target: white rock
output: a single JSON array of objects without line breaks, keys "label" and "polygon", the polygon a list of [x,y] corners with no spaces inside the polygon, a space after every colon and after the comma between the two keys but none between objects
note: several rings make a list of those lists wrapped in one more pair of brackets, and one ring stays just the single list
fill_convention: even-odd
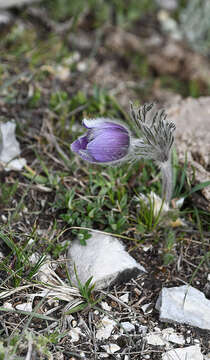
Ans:
[{"label": "white rock", "polygon": [[149,334],[145,337],[145,338],[147,342],[149,345],[160,346],[165,346],[167,343],[167,341],[163,339],[163,336],[162,338],[161,333],[151,333]]},{"label": "white rock", "polygon": [[29,257],[29,262],[30,260],[31,265],[35,265],[38,261],[40,257],[40,255],[36,252],[34,253]]},{"label": "white rock", "polygon": [[132,323],[128,322],[121,322],[121,327],[122,325],[123,330],[125,330],[125,332],[130,332],[135,330],[135,327]]},{"label": "white rock", "polygon": [[147,334],[148,327],[143,325],[139,325],[139,332],[143,335],[141,336],[145,336],[146,332]]},{"label": "white rock", "polygon": [[165,9],[170,11],[171,10],[175,10],[177,8],[178,4],[177,0],[155,0],[158,5]]},{"label": "white rock", "polygon": [[78,327],[74,328],[72,328],[69,332],[70,337],[71,335],[71,340],[72,342],[76,342],[79,341],[81,332],[81,329]]},{"label": "white rock", "polygon": [[115,282],[120,281],[118,282],[126,281],[133,277],[138,275],[141,271],[145,272],[145,269],[132,258],[124,249],[124,245],[117,239],[109,235],[105,235],[98,232],[92,232],[92,236],[86,242],[86,246],[80,244],[79,240],[75,240],[69,248],[68,255],[69,262],[68,263],[70,277],[73,284],[77,285],[77,280],[75,275],[74,266],[76,267],[77,273],[81,283],[84,284],[92,275],[93,277],[92,283],[95,283],[95,289],[101,289],[107,287]]},{"label": "white rock", "polygon": [[1,11],[0,14],[0,25],[6,25],[12,22],[12,16],[9,12],[5,11]]},{"label": "white rock", "polygon": [[5,9],[3,8],[8,8],[14,6],[18,6],[18,7],[25,4],[30,3],[32,4],[33,2],[38,1],[40,0],[1,0],[0,3],[0,10],[1,8]]},{"label": "white rock", "polygon": [[186,343],[189,344],[191,343],[191,337],[187,337],[186,339]]},{"label": "white rock", "polygon": [[7,217],[3,214],[1,216],[3,222],[6,223],[8,221]]},{"label": "white rock", "polygon": [[108,358],[109,356],[110,355],[104,352],[101,352],[99,355],[100,358]]},{"label": "white rock", "polygon": [[111,319],[106,316],[100,321],[99,328],[96,333],[96,337],[98,340],[107,339],[110,337],[112,331],[116,325],[116,323],[115,321]]},{"label": "white rock", "polygon": [[48,257],[48,259],[49,261],[44,262],[40,267],[37,274],[36,275],[37,279],[42,282],[47,283],[53,280],[52,271],[53,270],[55,270],[57,266],[56,263],[52,263],[50,257]]},{"label": "white rock", "polygon": [[24,303],[16,305],[16,309],[19,310],[30,312],[32,312],[33,308],[32,310],[32,302],[27,302],[29,303]]},{"label": "white rock", "polygon": [[156,331],[149,334],[145,337],[148,344],[159,346],[165,346],[163,345],[169,346],[169,342],[175,343],[180,345],[184,345],[185,343],[184,337],[182,335],[176,334],[173,328],[167,328],[161,331],[159,328],[155,328]]},{"label": "white rock", "polygon": [[9,309],[14,309],[12,304],[9,302],[4,302],[3,305],[4,308]]},{"label": "white rock", "polygon": [[160,312],[160,320],[166,322],[174,322],[183,323],[198,327],[204,329],[210,330],[210,300],[207,299],[202,292],[190,286],[184,285],[184,286],[168,288],[163,288],[160,294],[156,303],[156,307]]},{"label": "white rock", "polygon": [[127,303],[129,302],[129,294],[127,293],[124,294],[119,297],[119,298],[122,302]]},{"label": "white rock", "polygon": [[101,346],[108,354],[112,354],[120,350],[120,347],[116,344],[112,343],[114,344],[111,343],[107,345],[103,345]]},{"label": "white rock", "polygon": [[81,63],[80,61],[77,65],[77,70],[81,72],[83,72],[87,70],[87,66],[88,66],[86,62],[81,61]]},{"label": "white rock", "polygon": [[146,252],[154,247],[153,246],[152,244],[148,245],[143,245],[143,248],[142,248],[144,252]]},{"label": "white rock", "polygon": [[163,339],[170,342],[181,345],[183,345],[185,344],[185,340],[183,336],[183,335],[175,333],[174,329],[172,328],[165,328],[167,329],[163,329],[162,332]]},{"label": "white rock", "polygon": [[153,309],[151,308],[150,307],[152,303],[148,303],[143,305],[142,304],[141,308],[145,315],[146,314],[152,313]]},{"label": "white rock", "polygon": [[20,159],[15,159],[10,161],[5,168],[6,171],[11,171],[9,170],[17,171],[21,171],[22,169],[26,164],[26,160],[23,158],[18,158]]},{"label": "white rock", "polygon": [[13,170],[20,171],[26,164],[26,160],[22,158],[18,159],[13,159],[16,157],[20,155],[20,147],[18,141],[16,140],[15,133],[16,125],[14,122],[10,121],[9,122],[3,123],[0,124],[0,161],[5,168],[6,171]]},{"label": "white rock", "polygon": [[107,311],[111,311],[111,307],[105,302],[103,300],[100,304],[103,310]]},{"label": "white rock", "polygon": [[162,360],[203,360],[203,356],[201,353],[199,345],[194,345],[196,346],[191,346],[183,348],[179,348],[171,350],[167,352],[162,355]]}]

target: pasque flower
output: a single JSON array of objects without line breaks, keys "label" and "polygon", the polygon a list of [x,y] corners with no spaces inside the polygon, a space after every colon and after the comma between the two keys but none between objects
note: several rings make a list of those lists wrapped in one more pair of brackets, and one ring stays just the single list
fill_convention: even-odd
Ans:
[{"label": "pasque flower", "polygon": [[83,125],[88,129],[86,134],[80,137],[75,141],[71,144],[71,150],[78,154],[83,160],[94,163],[110,163],[118,161],[125,157],[128,154],[130,145],[130,135],[128,129],[117,122],[113,122],[109,119],[103,118],[91,120],[83,119]]},{"label": "pasque flower", "polygon": [[174,123],[166,120],[166,115],[164,110],[158,110],[154,104],[146,104],[140,107],[134,107],[131,102],[130,112],[134,133],[130,131],[127,127],[116,121],[116,122],[106,118],[102,118],[91,120],[83,119],[83,125],[88,129],[86,134],[78,138],[71,146],[72,151],[76,152],[83,160],[94,163],[117,163],[123,161],[134,161],[143,158],[152,159],[158,165],[161,170],[162,176],[162,198],[168,203],[170,202],[172,191],[171,151],[174,140],[174,135],[175,127]]}]

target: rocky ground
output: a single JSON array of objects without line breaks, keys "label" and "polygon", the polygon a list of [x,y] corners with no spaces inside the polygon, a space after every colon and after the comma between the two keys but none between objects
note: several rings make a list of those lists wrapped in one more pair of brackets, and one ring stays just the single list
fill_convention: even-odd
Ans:
[{"label": "rocky ground", "polygon": [[[197,51],[181,38],[175,38],[163,27],[175,22],[179,33],[179,13],[184,5],[169,11],[157,2],[146,2],[143,6],[134,2],[125,10],[122,5],[86,3],[82,8],[73,8],[58,0],[53,4],[47,1],[28,6],[7,8],[0,4],[1,53],[0,77],[0,109],[1,131],[4,135],[0,150],[1,173],[0,198],[0,335],[0,359],[122,359],[209,360],[210,330],[209,301],[210,297],[209,258],[210,223],[209,219],[210,199],[209,181],[210,163],[210,128],[209,60],[208,55]],[[165,106],[169,119],[177,125],[175,148],[173,153],[174,191],[169,211],[158,218],[142,204],[137,196],[141,193],[149,197],[150,191],[161,194],[161,181],[158,169],[149,161],[113,168],[86,164],[70,152],[70,143],[84,132],[80,121],[85,117],[104,117],[119,118],[129,124],[129,100],[141,102],[157,101],[160,107]],[[89,263],[90,276],[97,260],[119,266],[111,282],[107,281],[104,287],[97,286],[96,275],[91,282],[80,284],[83,265],[72,267],[75,262],[67,248],[78,239],[82,252],[86,242],[86,251],[90,240],[89,229],[100,231],[94,235],[101,240],[110,234],[124,245],[115,258],[112,246],[99,254],[101,246],[94,250]],[[180,288],[185,285],[184,300],[174,293],[170,299],[166,314],[156,303],[162,293],[162,307],[167,297],[164,288]],[[101,267],[101,277],[111,276],[114,266]],[[123,253],[132,257],[131,265],[125,267]],[[67,269],[70,265],[75,273],[69,280]],[[6,137],[4,127],[11,129]],[[144,273],[138,267],[138,263],[145,269]],[[174,307],[181,302],[183,307]],[[176,317],[171,319],[170,311]],[[95,280],[95,288],[90,288]]]}]

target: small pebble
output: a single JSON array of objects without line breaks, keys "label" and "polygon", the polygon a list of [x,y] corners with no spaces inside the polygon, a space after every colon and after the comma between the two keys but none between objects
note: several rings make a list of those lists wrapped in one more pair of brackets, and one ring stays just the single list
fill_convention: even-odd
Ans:
[{"label": "small pebble", "polygon": [[148,327],[143,325],[140,325],[139,327],[139,331],[142,335],[143,336],[147,333]]},{"label": "small pebble", "polygon": [[19,310],[30,312],[32,311],[32,303],[30,302],[26,303],[24,303],[16,305],[16,309]]},{"label": "small pebble", "polygon": [[81,61],[81,63],[80,61],[77,65],[77,70],[81,72],[82,72],[86,71],[87,67],[87,63]]},{"label": "small pebble", "polygon": [[11,303],[9,302],[5,302],[4,304],[3,302],[3,307],[7,309],[14,309]]},{"label": "small pebble", "polygon": [[152,313],[153,309],[151,307],[152,303],[146,303],[148,304],[143,304],[145,305],[141,306],[141,308],[144,313],[144,314],[148,314]]},{"label": "small pebble", "polygon": [[130,294],[126,293],[125,294],[119,297],[119,299],[125,303],[128,303],[129,299],[129,295]]},{"label": "small pebble", "polygon": [[78,327],[74,328],[72,328],[69,332],[70,337],[71,335],[71,340],[72,342],[76,342],[79,341],[80,336],[81,332],[80,328]]},{"label": "small pebble", "polygon": [[105,302],[101,302],[101,306],[103,310],[107,311],[111,311],[111,307]]},{"label": "small pebble", "polygon": [[123,330],[124,328],[125,332],[130,332],[135,330],[135,327],[132,323],[128,322],[122,322],[121,325],[123,329],[121,330]]},{"label": "small pebble", "polygon": [[77,325],[77,321],[76,320],[72,320],[71,324],[74,329]]},{"label": "small pebble", "polygon": [[101,347],[109,354],[113,354],[118,351],[120,350],[120,348],[117,344],[111,343],[107,345],[102,345]]},{"label": "small pebble", "polygon": [[6,223],[7,222],[7,218],[3,213],[1,216],[3,222]]}]

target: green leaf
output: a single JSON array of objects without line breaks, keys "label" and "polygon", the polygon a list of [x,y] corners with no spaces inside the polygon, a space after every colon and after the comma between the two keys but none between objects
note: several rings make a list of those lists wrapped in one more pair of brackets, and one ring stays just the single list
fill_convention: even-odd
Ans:
[{"label": "green leaf", "polygon": [[201,190],[208,186],[210,186],[210,181],[208,181],[198,184],[192,188],[190,192],[185,195],[184,198],[185,198],[189,196],[193,193]]},{"label": "green leaf", "polygon": [[43,320],[51,321],[55,321],[57,322],[60,321],[56,319],[51,317],[40,314],[34,312],[30,312],[21,310],[10,309],[2,307],[0,307],[0,311],[15,313],[24,314],[22,315],[27,315]]},{"label": "green leaf", "polygon": [[82,303],[84,304],[81,304],[71,309],[65,313],[65,315],[69,315],[76,312],[81,311],[86,307],[87,307],[88,304],[86,303]]}]

